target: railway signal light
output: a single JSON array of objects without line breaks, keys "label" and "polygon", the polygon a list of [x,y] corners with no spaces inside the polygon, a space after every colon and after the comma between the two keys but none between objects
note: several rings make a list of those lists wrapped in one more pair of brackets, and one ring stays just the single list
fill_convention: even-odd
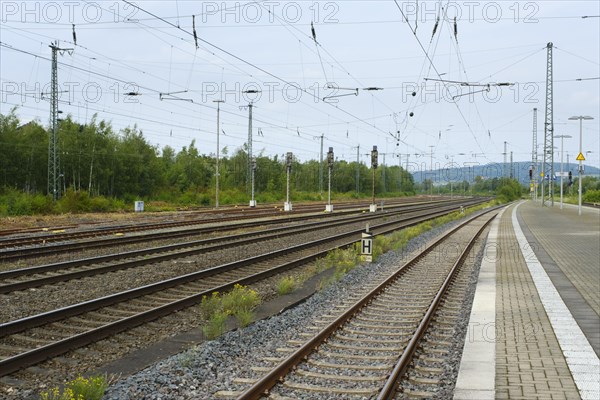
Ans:
[{"label": "railway signal light", "polygon": [[533,178],[533,170],[531,165],[529,168],[529,177],[531,181]]},{"label": "railway signal light", "polygon": [[374,144],[373,149],[371,152],[371,162],[372,168],[376,169],[378,166],[378,155],[377,146],[375,145]]},{"label": "railway signal light", "polygon": [[327,154],[327,159],[328,165],[331,169],[333,167],[334,161],[334,156],[333,147],[329,147],[329,150]]},{"label": "railway signal light", "polygon": [[291,171],[293,158],[293,153],[291,152],[287,152],[286,157],[286,163],[288,171]]},{"label": "railway signal light", "polygon": [[573,183],[572,178],[572,171],[569,171],[568,174],[568,184],[570,187]]}]

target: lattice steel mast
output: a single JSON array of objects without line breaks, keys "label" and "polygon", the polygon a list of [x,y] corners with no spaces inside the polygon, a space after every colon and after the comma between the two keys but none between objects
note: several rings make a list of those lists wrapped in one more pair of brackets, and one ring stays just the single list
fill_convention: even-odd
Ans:
[{"label": "lattice steel mast", "polygon": [[59,165],[58,132],[58,87],[57,64],[57,54],[60,50],[61,54],[66,51],[72,52],[73,48],[62,48],[58,47],[58,42],[49,45],[52,51],[51,76],[50,112],[50,121],[51,127],[48,148],[48,194],[52,194],[53,200],[55,201],[60,198]]},{"label": "lattice steel mast", "polygon": [[[553,45],[550,41],[547,45],[547,68],[546,87],[545,110],[544,137],[544,147],[542,171],[544,175],[542,181],[542,206],[546,205],[546,201],[549,199],[551,206],[554,205],[553,174],[554,161],[553,163],[554,151],[553,140],[554,136],[553,119],[553,77],[552,54]],[[548,180],[548,184],[547,197],[544,189],[546,177]]]}]

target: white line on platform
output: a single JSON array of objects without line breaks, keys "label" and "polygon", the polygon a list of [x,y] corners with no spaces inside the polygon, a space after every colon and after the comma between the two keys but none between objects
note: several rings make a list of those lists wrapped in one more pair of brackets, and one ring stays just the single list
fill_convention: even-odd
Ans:
[{"label": "white line on platform", "polygon": [[486,243],[471,312],[461,360],[460,368],[454,393],[454,400],[476,399],[481,400],[495,398],[495,339],[495,326],[496,278],[497,242],[499,222],[505,209],[503,209],[492,222]]},{"label": "white line on platform", "polygon": [[523,203],[519,203],[512,211],[512,220],[513,228],[522,254],[524,258],[556,336],[581,397],[585,400],[595,400],[600,399],[600,360],[562,299],[539,261],[533,252],[521,228],[517,218],[517,209]]}]

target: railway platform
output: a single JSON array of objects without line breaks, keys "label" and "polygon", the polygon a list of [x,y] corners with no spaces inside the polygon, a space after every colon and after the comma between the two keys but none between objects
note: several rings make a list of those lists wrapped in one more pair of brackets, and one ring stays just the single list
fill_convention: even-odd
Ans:
[{"label": "railway platform", "polygon": [[600,211],[584,207],[582,215],[578,215],[577,208],[567,205],[561,210],[557,202],[553,207],[544,207],[530,201],[510,205],[496,218],[490,229],[471,314],[454,399],[600,399]]}]

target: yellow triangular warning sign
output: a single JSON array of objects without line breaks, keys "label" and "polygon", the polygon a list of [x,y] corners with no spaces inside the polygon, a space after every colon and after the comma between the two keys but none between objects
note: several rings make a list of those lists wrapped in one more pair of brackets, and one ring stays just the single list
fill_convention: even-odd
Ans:
[{"label": "yellow triangular warning sign", "polygon": [[585,161],[585,158],[581,152],[580,152],[576,158],[577,161]]}]

